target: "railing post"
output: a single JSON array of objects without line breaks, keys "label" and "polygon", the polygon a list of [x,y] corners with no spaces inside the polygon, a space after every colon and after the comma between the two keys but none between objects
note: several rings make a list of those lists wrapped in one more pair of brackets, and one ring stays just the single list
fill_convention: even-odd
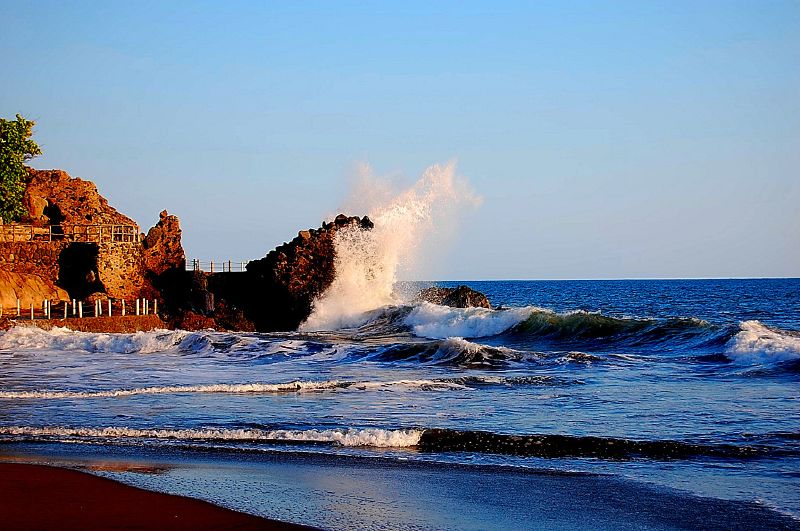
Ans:
[{"label": "railing post", "polygon": [[121,315],[124,317],[126,314],[126,303],[124,299],[122,301],[122,306]]},{"label": "railing post", "polygon": [[140,300],[138,297],[136,300],[136,308],[135,312],[136,316],[139,316],[140,314]]},{"label": "railing post", "polygon": [[33,322],[34,318],[34,306],[33,302],[31,302],[30,307],[30,318]]},{"label": "railing post", "polygon": [[158,313],[157,299],[154,299],[153,304],[154,302],[153,310],[153,314],[155,315],[159,314]]},{"label": "railing post", "polygon": [[68,315],[68,312],[69,302],[65,302],[64,305],[64,319],[67,319]]},{"label": "railing post", "polygon": [[83,310],[82,301],[78,301],[78,316],[81,320],[83,317]]},{"label": "railing post", "polygon": [[111,299],[108,299],[108,316],[111,317],[112,315],[112,303]]},{"label": "railing post", "polygon": [[17,299],[16,310],[17,317],[20,317],[21,315],[20,303],[20,299],[18,297]]}]

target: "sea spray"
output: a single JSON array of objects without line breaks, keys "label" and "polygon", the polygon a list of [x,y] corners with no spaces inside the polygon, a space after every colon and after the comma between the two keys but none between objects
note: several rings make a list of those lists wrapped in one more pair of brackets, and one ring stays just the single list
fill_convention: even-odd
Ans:
[{"label": "sea spray", "polygon": [[[312,315],[300,326],[303,331],[330,330],[362,325],[365,312],[389,305],[398,303],[393,290],[400,269],[408,270],[416,263],[422,240],[435,236],[438,231],[450,229],[463,206],[478,204],[480,200],[472,193],[467,183],[456,176],[454,163],[430,166],[412,187],[387,200],[386,193],[368,208],[368,214],[376,226],[368,231],[352,225],[341,230],[335,236],[335,279],[326,292],[315,301]],[[365,175],[375,182],[368,171]]]}]

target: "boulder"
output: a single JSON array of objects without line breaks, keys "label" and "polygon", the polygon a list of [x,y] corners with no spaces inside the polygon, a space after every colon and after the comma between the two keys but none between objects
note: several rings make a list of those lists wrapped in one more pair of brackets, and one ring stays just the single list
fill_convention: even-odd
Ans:
[{"label": "boulder", "polygon": [[479,307],[491,309],[491,305],[487,297],[483,294],[464,285],[455,288],[437,287],[426,288],[419,292],[415,298],[416,301],[424,301],[439,305],[460,308]]}]

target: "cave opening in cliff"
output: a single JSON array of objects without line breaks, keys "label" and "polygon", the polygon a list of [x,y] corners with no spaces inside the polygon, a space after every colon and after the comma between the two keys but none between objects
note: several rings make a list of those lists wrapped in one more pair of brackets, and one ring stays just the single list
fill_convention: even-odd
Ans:
[{"label": "cave opening in cliff", "polygon": [[61,225],[65,218],[57,204],[50,203],[43,209],[43,213],[49,220],[51,226],[51,237],[54,239],[63,239],[63,229]]},{"label": "cave opening in cliff", "polygon": [[59,258],[59,285],[68,292],[71,298],[82,299],[93,293],[100,292],[105,292],[105,288],[99,279],[98,270],[98,260],[99,248],[96,243],[72,243],[61,251]]}]

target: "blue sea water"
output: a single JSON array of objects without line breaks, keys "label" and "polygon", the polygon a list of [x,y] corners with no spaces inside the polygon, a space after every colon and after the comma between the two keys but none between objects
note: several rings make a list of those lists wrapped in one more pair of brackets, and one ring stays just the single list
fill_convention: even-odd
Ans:
[{"label": "blue sea water", "polygon": [[[367,313],[356,328],[324,332],[250,333],[163,331],[134,334],[95,334],[18,327],[0,336],[0,440],[6,443],[60,444],[210,449],[223,453],[301,452],[473,466],[490,465],[609,474],[729,500],[754,501],[788,514],[800,515],[800,279],[753,279],[747,280],[491,281],[466,283],[489,297],[496,309],[456,309],[427,304],[401,304]],[[398,290],[411,293],[428,284],[411,282]]]}]

